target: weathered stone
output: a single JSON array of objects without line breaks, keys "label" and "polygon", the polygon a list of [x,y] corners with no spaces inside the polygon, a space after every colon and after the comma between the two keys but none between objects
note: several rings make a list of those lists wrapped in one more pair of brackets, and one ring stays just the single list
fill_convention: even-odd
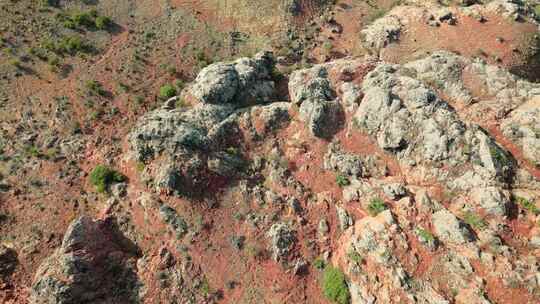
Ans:
[{"label": "weathered stone", "polygon": [[388,15],[378,19],[370,25],[361,31],[362,38],[362,42],[364,46],[376,52],[393,42],[398,41],[401,32],[402,26],[401,22],[399,18],[393,15]]},{"label": "weathered stone", "polygon": [[472,239],[470,232],[460,220],[445,208],[436,212],[432,215],[432,219],[436,235],[443,241],[458,245],[468,242]]},{"label": "weathered stone", "polygon": [[335,101],[305,100],[300,107],[300,117],[306,124],[308,129],[314,136],[324,138],[329,138],[336,133],[342,124],[343,115],[341,106]]},{"label": "weathered stone", "polygon": [[362,176],[362,167],[363,167],[361,159],[357,155],[351,154],[346,153],[341,151],[338,144],[332,143],[329,147],[328,151],[325,156],[324,161],[324,169],[329,170],[335,171],[342,175],[349,176],[358,177]]},{"label": "weathered stone", "polygon": [[122,302],[141,303],[142,287],[136,274],[134,259],[140,254],[138,248],[118,231],[114,219],[108,218],[104,220],[94,221],[87,217],[81,217],[73,222],[66,232],[60,248],[51,256],[44,261],[37,271],[31,291],[30,303],[36,304],[73,303],[117,303]]},{"label": "weathered stone", "polygon": [[292,231],[287,224],[281,223],[277,223],[272,225],[270,229],[267,233],[267,235],[270,239],[271,243],[271,250],[273,259],[277,262],[282,261],[286,261],[287,257],[291,251],[293,246],[296,241],[296,238],[293,231]]},{"label": "weathered stone", "polygon": [[326,67],[319,65],[312,68],[294,72],[290,77],[289,84],[289,93],[294,104],[299,105],[300,118],[306,123],[308,129],[314,136],[319,137],[328,138],[334,134],[341,126],[343,119],[343,111],[340,105],[337,101],[333,100],[335,95],[328,79],[328,73]]},{"label": "weathered stone", "polygon": [[183,237],[188,231],[188,226],[184,219],[177,214],[176,210],[165,204],[163,204],[159,209],[160,215],[164,222],[168,224],[178,239]]},{"label": "weathered stone", "polygon": [[274,83],[270,78],[270,73],[274,67],[274,63],[273,54],[266,52],[255,54],[255,58],[242,58],[237,60],[233,63],[214,63],[203,69],[199,74],[190,90],[191,94],[203,103],[220,104],[230,103],[244,105],[256,102],[269,102],[274,96]]},{"label": "weathered stone", "polygon": [[338,217],[340,229],[343,231],[354,224],[354,222],[352,218],[345,209],[339,206],[336,206],[337,217]]},{"label": "weathered stone", "polygon": [[329,231],[329,227],[328,223],[326,219],[321,219],[319,222],[318,226],[318,230],[319,234],[323,236],[327,235]]},{"label": "weathered stone", "polygon": [[473,200],[482,208],[488,213],[491,214],[503,216],[507,214],[507,209],[510,203],[510,201],[507,194],[506,194],[500,189],[496,187],[488,187],[486,188],[476,188],[472,190],[471,195]]},{"label": "weathered stone", "polygon": [[390,198],[395,200],[400,198],[406,195],[407,194],[407,190],[402,184],[398,183],[394,183],[390,184],[387,184],[382,187],[384,194]]}]

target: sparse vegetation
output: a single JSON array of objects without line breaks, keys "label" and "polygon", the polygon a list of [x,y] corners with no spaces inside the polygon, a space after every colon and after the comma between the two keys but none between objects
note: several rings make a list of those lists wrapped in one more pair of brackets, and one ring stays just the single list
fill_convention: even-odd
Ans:
[{"label": "sparse vegetation", "polygon": [[536,215],[540,214],[540,208],[537,207],[535,203],[525,198],[521,197],[516,197],[515,200],[520,207],[535,215]]},{"label": "sparse vegetation", "polygon": [[14,59],[9,60],[9,64],[18,69],[22,67],[21,62],[19,59],[14,58]]},{"label": "sparse vegetation", "polygon": [[498,163],[503,166],[508,165],[509,161],[508,157],[505,154],[500,148],[493,146],[491,146],[490,149],[490,153],[491,155],[497,162]]},{"label": "sparse vegetation", "polygon": [[435,238],[433,234],[427,230],[423,229],[424,228],[417,227],[416,229],[416,233],[420,239],[427,243],[433,243],[435,240]]},{"label": "sparse vegetation", "polygon": [[165,84],[167,85],[162,86],[159,91],[159,96],[164,99],[167,99],[173,97],[177,94],[176,88],[173,86],[169,84]]},{"label": "sparse vegetation", "polygon": [[320,258],[318,258],[313,261],[313,266],[317,269],[321,270],[325,268],[326,264],[324,260]]},{"label": "sparse vegetation", "polygon": [[96,96],[94,95],[104,96],[106,93],[107,92],[103,89],[102,84],[95,80],[90,80],[85,83],[85,86],[87,90],[87,94],[92,96],[92,95]]},{"label": "sparse vegetation", "polygon": [[69,55],[74,56],[78,54],[86,54],[94,52],[94,48],[79,36],[71,36],[69,37],[64,37],[56,41],[49,39],[42,42],[42,47],[47,50],[56,54],[61,55]]},{"label": "sparse vegetation", "polygon": [[350,183],[349,179],[345,176],[341,175],[337,175],[336,178],[336,182],[339,187],[344,187],[349,185]]},{"label": "sparse vegetation", "polygon": [[97,165],[92,171],[89,176],[90,183],[96,187],[97,192],[102,193],[108,190],[108,188],[111,184],[125,181],[125,176],[118,172],[104,165]]},{"label": "sparse vegetation", "polygon": [[324,296],[331,301],[337,304],[350,304],[350,293],[347,284],[345,274],[341,270],[330,265],[325,267],[323,275],[322,287]]},{"label": "sparse vegetation", "polygon": [[349,260],[358,265],[362,263],[363,259],[363,258],[358,252],[354,251],[350,251],[347,255],[349,259]]},{"label": "sparse vegetation", "polygon": [[487,227],[487,223],[479,216],[475,213],[471,211],[466,211],[463,215],[463,220],[470,226],[476,229],[484,229]]},{"label": "sparse vegetation", "polygon": [[113,24],[111,19],[109,17],[105,16],[97,16],[95,20],[95,25],[97,29],[102,30],[108,30],[112,25]]},{"label": "sparse vegetation", "polygon": [[332,51],[333,47],[333,45],[330,41],[326,41],[322,44],[322,48],[325,53],[328,54]]},{"label": "sparse vegetation", "polygon": [[379,214],[381,212],[387,209],[387,206],[383,200],[379,198],[373,198],[370,202],[368,206],[368,212],[371,216],[375,216]]},{"label": "sparse vegetation", "polygon": [[56,15],[56,20],[62,24],[65,28],[76,30],[76,29],[99,30],[107,30],[111,27],[113,23],[110,17],[104,16],[100,16],[96,10],[91,10],[87,11],[80,11],[69,13],[61,12]]}]

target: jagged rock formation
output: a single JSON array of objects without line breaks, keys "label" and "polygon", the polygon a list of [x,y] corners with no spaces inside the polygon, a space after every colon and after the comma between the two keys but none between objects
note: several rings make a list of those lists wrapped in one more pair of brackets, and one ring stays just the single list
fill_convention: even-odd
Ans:
[{"label": "jagged rock formation", "polygon": [[[246,58],[240,59],[231,64],[217,63],[204,68],[188,91],[200,102],[188,110],[178,109],[159,109],[144,116],[130,134],[130,142],[133,158],[138,161],[154,165],[148,174],[157,189],[189,196],[200,196],[208,190],[225,183],[228,179],[241,176],[247,167],[246,161],[238,147],[241,140],[240,131],[241,126],[247,126],[255,137],[262,136],[289,122],[288,105],[284,103],[278,103],[261,106],[252,106],[272,101],[275,96],[274,83],[270,77],[274,64],[272,54],[264,52],[257,55],[252,59]],[[257,123],[262,126],[260,130],[255,129]]]},{"label": "jagged rock formation", "polygon": [[[350,125],[344,127],[349,134],[360,133],[367,134],[378,148],[397,161],[405,182],[397,183],[383,174],[367,174],[364,156],[348,152],[337,142],[329,144],[322,166],[345,178],[342,193],[344,201],[359,201],[362,208],[371,212],[351,226],[347,210],[336,205],[339,227],[345,230],[333,260],[349,274],[352,303],[371,303],[376,300],[388,303],[469,303],[492,303],[485,291],[492,280],[502,280],[506,289],[518,276],[534,276],[537,271],[534,255],[521,255],[517,249],[500,241],[516,203],[513,198],[515,187],[537,198],[534,162],[529,151],[536,151],[534,129],[539,91],[537,84],[522,80],[499,67],[491,66],[480,60],[472,60],[447,52],[438,52],[428,57],[401,65],[380,63],[363,78],[360,89],[362,100],[348,111],[352,117]],[[336,102],[343,102],[344,88],[352,90],[354,86],[332,81],[323,81],[319,78],[307,92],[291,90],[291,97],[309,96],[310,92],[321,98],[326,92],[341,91]],[[507,136],[523,152],[524,158],[506,141],[501,142],[501,137],[490,120],[507,117],[501,127],[502,132],[512,129],[514,136]],[[519,267],[515,272],[497,272],[486,276],[477,271],[496,264],[500,267]],[[297,76],[331,68],[332,63],[297,72]],[[387,210],[372,202],[379,197],[385,197]],[[435,193],[431,185],[435,185],[446,194],[433,200]],[[436,253],[429,262],[422,257],[426,251]],[[536,231],[532,233],[529,248],[534,248]],[[422,266],[422,275],[416,276],[417,268]],[[539,290],[537,281],[529,289]],[[534,176],[525,181],[520,175]],[[421,244],[419,249],[411,237]],[[536,200],[530,196],[525,202]],[[505,253],[496,258],[497,252]],[[534,214],[531,223],[536,221]],[[309,120],[303,120],[309,126]]]},{"label": "jagged rock formation", "polygon": [[[538,78],[538,37],[537,33],[539,17],[535,13],[533,8],[528,2],[507,0],[498,0],[459,7],[420,2],[396,7],[361,31],[360,40],[364,48],[377,55],[383,60],[398,63],[403,63],[423,57],[435,51],[444,50],[459,52],[469,57],[480,57],[496,64],[502,64],[515,73],[533,80]],[[517,41],[506,41],[507,37],[514,37],[513,33],[520,33]]]},{"label": "jagged rock formation", "polygon": [[190,93],[202,103],[219,104],[233,103],[237,106],[243,106],[251,104],[269,102],[275,97],[275,85],[271,78],[275,63],[272,53],[266,52],[256,54],[253,58],[241,58],[232,63],[215,63],[203,69],[198,75],[193,86],[190,89]]},{"label": "jagged rock formation", "polygon": [[[540,229],[532,228],[516,238],[507,232],[516,220],[533,225],[539,219],[533,202],[540,196],[536,179],[537,123],[539,85],[523,80],[498,67],[443,51],[406,64],[344,59],[293,72],[288,85],[291,102],[274,102],[275,89],[269,73],[274,68],[270,53],[264,53],[232,63],[217,63],[205,68],[183,95],[195,102],[190,108],[175,109],[168,106],[151,112],[141,118],[128,137],[130,158],[145,165],[140,175],[148,187],[160,194],[177,193],[183,200],[194,201],[210,195],[233,210],[240,205],[249,210],[226,224],[244,231],[230,230],[226,243],[238,256],[248,251],[255,262],[270,256],[280,269],[309,280],[315,258],[334,264],[347,273],[351,303],[489,303],[504,296],[492,293],[495,287],[523,291],[525,299],[534,299],[540,289],[537,260],[533,252],[539,247]],[[81,301],[106,303],[147,301],[145,291],[158,297],[216,302],[220,293],[210,293],[202,271],[188,255],[188,243],[207,231],[209,225],[197,224],[179,209],[176,200],[164,202],[146,193],[129,210],[140,208],[138,216],[158,227],[154,235],[170,236],[170,241],[148,249],[134,268],[137,251],[116,234],[112,220],[79,219],[70,226],[59,250],[41,265],[32,288],[32,303],[75,303]],[[128,199],[132,190],[125,184],[113,200]],[[150,238],[135,227],[130,230],[140,240]],[[257,235],[265,246],[254,246],[248,235]],[[121,271],[123,277],[120,283],[112,271]],[[492,118],[502,121],[501,125],[491,123]],[[114,259],[114,270],[106,267]],[[229,289],[234,289],[235,282],[228,282]],[[325,174],[331,174],[330,185]]]},{"label": "jagged rock formation", "polygon": [[136,272],[135,261],[139,254],[139,249],[118,231],[114,218],[110,218],[95,221],[87,217],[82,217],[75,220],[67,230],[61,245],[52,256],[43,262],[36,274],[31,293],[31,303],[53,304],[86,303],[139,303],[142,296],[142,286],[138,279]]}]

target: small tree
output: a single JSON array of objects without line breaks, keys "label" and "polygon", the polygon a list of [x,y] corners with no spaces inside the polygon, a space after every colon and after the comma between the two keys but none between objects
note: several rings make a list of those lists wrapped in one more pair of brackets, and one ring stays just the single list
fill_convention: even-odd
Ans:
[{"label": "small tree", "polygon": [[349,179],[346,176],[342,175],[337,175],[336,178],[336,182],[339,187],[344,187],[349,185],[350,183]]},{"label": "small tree", "polygon": [[387,206],[382,199],[378,198],[373,198],[368,206],[368,212],[371,216],[375,216],[379,214],[381,212],[387,209]]},{"label": "small tree", "polygon": [[170,85],[171,84],[166,84],[160,88],[159,93],[160,97],[167,99],[175,96],[177,92],[174,86]]},{"label": "small tree", "polygon": [[89,177],[91,184],[95,186],[97,191],[101,193],[105,192],[112,183],[122,182],[125,180],[125,176],[118,172],[103,165],[97,165],[91,172]]},{"label": "small tree", "polygon": [[323,290],[323,293],[326,298],[338,304],[350,304],[350,293],[347,284],[345,274],[339,269],[329,265],[325,267],[323,278],[322,286]]},{"label": "small tree", "polygon": [[97,16],[95,20],[95,25],[97,29],[102,30],[106,30],[110,28],[112,24],[112,20],[109,17],[105,16]]}]

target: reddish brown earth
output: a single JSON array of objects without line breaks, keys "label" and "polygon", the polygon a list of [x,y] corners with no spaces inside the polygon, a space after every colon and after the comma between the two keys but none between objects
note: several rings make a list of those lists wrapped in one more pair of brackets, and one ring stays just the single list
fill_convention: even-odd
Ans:
[{"label": "reddish brown earth", "polygon": [[[142,237],[138,245],[151,261],[151,269],[157,269],[159,248],[168,248],[174,252],[175,243],[155,213],[149,223],[144,210],[137,202],[141,193],[148,191],[139,177],[135,163],[125,161],[123,153],[127,151],[126,137],[137,118],[159,104],[157,93],[160,86],[178,79],[189,81],[196,75],[195,60],[178,52],[200,37],[190,32],[183,33],[171,41],[159,42],[157,50],[146,57],[142,75],[124,75],[120,71],[130,57],[135,39],[143,34],[129,24],[121,23],[119,33],[107,37],[105,49],[98,55],[85,59],[67,59],[73,69],[65,79],[48,70],[45,64],[34,66],[36,73],[12,79],[5,90],[13,102],[1,110],[0,118],[5,132],[1,134],[17,141],[25,111],[32,110],[34,119],[46,122],[46,127],[36,131],[57,130],[62,137],[72,133],[70,124],[54,119],[55,97],[68,96],[71,105],[70,121],[80,123],[84,140],[82,151],[58,160],[29,156],[25,161],[33,165],[8,175],[7,164],[2,164],[0,173],[11,186],[10,191],[0,193],[0,213],[8,215],[8,221],[0,221],[1,243],[17,248],[18,266],[8,285],[0,285],[0,303],[27,303],[31,285],[38,267],[60,244],[64,233],[70,222],[81,215],[102,218],[115,211],[106,208],[107,195],[97,194],[86,176],[97,164],[110,162],[129,179],[128,196],[120,205],[127,210],[137,231]],[[298,241],[293,256],[302,256],[312,262],[324,251],[338,251],[345,238],[339,229],[334,204],[342,204],[357,221],[368,215],[358,202],[344,202],[334,173],[322,170],[322,164],[329,142],[309,136],[293,110],[292,123],[275,136],[281,140],[293,175],[325,203],[313,205],[305,198],[300,201],[305,211],[300,218],[289,210],[269,206],[237,205],[236,194],[226,190],[221,193],[221,205],[213,208],[163,194],[158,197],[192,222],[200,222],[200,232],[189,245],[195,275],[204,275],[212,291],[222,290],[221,303],[329,303],[322,295],[320,284],[321,273],[312,266],[305,276],[298,276],[268,258],[266,233],[235,220],[235,214],[255,209],[262,214],[277,214],[280,219],[305,222],[297,235]],[[531,24],[510,22],[497,15],[490,15],[483,24],[467,16],[458,16],[459,22],[454,26],[443,24],[435,29],[421,22],[413,23],[397,44],[393,44],[382,52],[382,59],[401,63],[439,49],[448,49],[469,57],[480,55],[489,62],[509,67],[520,65],[522,58],[513,51],[522,46],[525,37],[538,30]],[[305,52],[312,62],[319,62],[346,56],[359,56],[365,53],[359,42],[359,32],[373,16],[373,9],[348,1],[341,1],[333,8],[335,22],[342,27],[342,33],[333,33],[325,24],[316,38],[317,44]],[[256,19],[244,20],[235,16],[222,16],[218,10],[203,1],[177,1],[170,2],[171,7],[190,10],[196,19],[225,33],[239,27],[252,29],[251,34],[272,33],[282,20],[276,18],[261,26]],[[368,135],[343,129],[336,134],[345,151],[361,155],[377,155],[387,163],[390,177],[404,181],[404,173],[395,159],[377,147]],[[95,120],[88,119],[93,110],[85,106],[82,85],[88,79],[98,80],[114,96],[102,99],[106,109],[117,107],[120,114]],[[491,120],[475,121],[485,127],[517,160],[535,179],[540,179],[540,169],[524,159],[519,148],[501,134],[498,123]],[[498,280],[488,280],[486,290],[490,298],[497,303],[527,303],[535,300],[522,290],[503,288]],[[426,251],[412,234],[407,236],[411,252],[400,252],[400,259],[407,260],[410,254],[418,256],[420,261],[416,269],[406,269],[420,278],[431,268],[432,260],[441,253]],[[322,15],[316,1],[300,1],[302,14],[292,19],[294,24],[302,26]],[[142,275],[148,283],[145,303],[167,303],[167,296],[160,294],[159,285],[150,272]],[[507,237],[509,244],[517,235],[528,236],[533,227],[521,219],[508,219],[513,234]],[[247,244],[258,254],[235,251],[230,244],[230,235],[245,235]],[[150,1],[146,17],[150,19],[162,16],[164,8],[157,1]],[[323,216],[329,221],[330,233],[323,241],[318,237],[317,224]],[[246,143],[244,150],[251,155],[265,155],[271,147]],[[374,67],[366,66],[355,72],[353,82],[358,83]],[[165,61],[174,63],[176,74],[166,73],[158,66]],[[445,203],[440,185],[433,184],[431,194]],[[130,87],[129,92],[121,92],[117,87],[118,81],[127,81]],[[481,99],[483,90],[473,79],[468,82]],[[269,188],[283,194],[290,194],[292,190],[269,184]],[[324,41],[332,42],[332,51],[327,56],[321,46]],[[239,284],[230,291],[223,287],[232,278]],[[475,263],[474,269],[482,275],[490,271]],[[44,187],[31,187],[30,180],[46,182]],[[394,3],[381,1],[378,6],[388,10]],[[20,152],[10,146],[3,154],[15,155]],[[292,142],[293,135],[298,133],[302,143]],[[136,95],[144,97],[140,105],[135,104]],[[258,298],[246,298],[246,294],[258,294]],[[285,80],[281,89],[286,100]],[[423,227],[432,228],[429,222],[422,222]],[[315,241],[314,250],[306,244]],[[67,171],[67,177],[61,178],[59,174]],[[76,163],[76,168],[70,170],[70,163]],[[352,117],[346,116],[347,126]]]}]

